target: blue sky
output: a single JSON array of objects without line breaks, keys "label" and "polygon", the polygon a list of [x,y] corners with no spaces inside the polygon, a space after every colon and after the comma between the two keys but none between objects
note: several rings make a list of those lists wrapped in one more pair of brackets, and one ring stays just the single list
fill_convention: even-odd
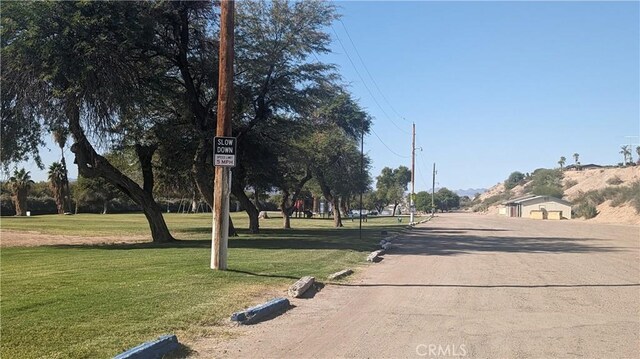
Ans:
[{"label": "blue sky", "polygon": [[416,191],[430,188],[432,163],[437,162],[439,186],[455,189],[491,186],[503,180],[514,170],[529,172],[541,167],[555,167],[561,155],[571,163],[573,153],[578,152],[582,163],[614,164],[622,161],[620,145],[629,141],[637,143],[640,131],[639,48],[639,2],[337,2],[343,17],[330,31],[335,31],[373,96],[369,93],[334,35],[333,54],[324,58],[339,65],[343,76],[360,102],[375,118],[374,130],[386,145],[406,159],[392,154],[373,133],[365,139],[365,149],[373,159],[375,177],[384,166],[410,165],[411,139],[409,133],[412,121],[416,122],[417,144],[424,150],[417,152]]},{"label": "blue sky", "polygon": [[[578,152],[582,163],[613,164],[621,162],[620,145],[630,141],[638,144],[640,133],[640,15],[638,2],[336,2],[343,22],[336,22],[328,31],[333,35],[332,54],[319,57],[338,65],[342,75],[360,104],[375,118],[373,129],[380,139],[373,134],[365,138],[365,150],[373,159],[372,176],[377,176],[383,167],[410,166],[411,122],[416,122],[417,146],[416,192],[431,188],[431,166],[436,161],[438,169],[437,186],[453,189],[488,187],[502,181],[513,171],[530,172],[539,167],[555,167],[561,155],[572,161],[572,154]],[[50,153],[42,151],[46,165],[57,159],[58,151],[55,147]],[[34,180],[44,180],[47,174],[30,165]],[[70,177],[76,177],[77,169],[71,165]],[[360,74],[356,73],[346,54],[350,56]],[[67,149],[67,162],[73,162]]]}]

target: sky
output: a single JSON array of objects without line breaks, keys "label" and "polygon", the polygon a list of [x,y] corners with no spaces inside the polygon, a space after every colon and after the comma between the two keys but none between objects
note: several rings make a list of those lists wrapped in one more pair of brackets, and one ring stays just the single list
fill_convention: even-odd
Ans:
[{"label": "sky", "polygon": [[411,121],[416,124],[416,172],[416,192],[431,188],[433,162],[437,168],[436,186],[457,189],[489,187],[505,180],[512,171],[531,172],[537,168],[557,167],[561,155],[573,164],[573,153],[579,153],[581,163],[616,164],[623,161],[619,151],[622,144],[639,142],[640,128],[640,21],[639,2],[337,2],[343,17],[330,30],[333,36],[332,54],[324,58],[338,65],[353,94],[374,118],[373,133],[365,138],[365,150],[373,159],[372,176],[377,176],[383,167],[411,166]]},{"label": "sky", "polygon": [[[321,60],[334,63],[354,96],[374,119],[373,131],[365,139],[365,151],[373,160],[371,174],[375,178],[384,167],[411,166],[411,123],[416,124],[416,162],[415,191],[430,190],[433,162],[437,168],[436,186],[452,189],[487,188],[505,180],[512,171],[531,172],[537,168],[556,168],[561,155],[567,158],[567,164],[573,163],[573,153],[579,153],[581,163],[612,164],[621,162],[620,145],[640,142],[640,2],[449,2],[335,1],[342,18],[326,30],[332,34],[331,54],[318,56]],[[46,164],[58,159],[59,149],[51,145],[51,151],[43,150],[42,155]],[[27,166],[35,180],[46,180],[46,171],[40,171],[32,164]],[[77,169],[70,165],[70,178],[77,177]],[[67,163],[74,162],[67,147]]]}]

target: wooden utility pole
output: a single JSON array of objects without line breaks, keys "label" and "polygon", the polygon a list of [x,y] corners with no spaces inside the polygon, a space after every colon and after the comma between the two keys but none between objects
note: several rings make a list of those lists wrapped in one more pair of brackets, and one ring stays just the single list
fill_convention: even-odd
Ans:
[{"label": "wooden utility pole", "polygon": [[[220,4],[221,8],[220,21],[219,71],[217,121],[216,136],[231,136],[231,129],[233,105],[233,73],[234,51],[234,1],[224,0]],[[224,271],[227,267],[228,232],[229,224],[229,199],[231,175],[229,167],[216,167],[214,182],[214,201],[212,235],[212,245],[211,268]]]},{"label": "wooden utility pole", "polygon": [[436,169],[436,165],[434,162],[433,167],[433,173],[432,192],[432,217],[435,213],[435,187]]},{"label": "wooden utility pole", "polygon": [[412,125],[412,154],[411,177],[411,183],[410,206],[410,223],[414,223],[415,201],[414,203],[415,191],[415,148],[416,150],[415,143],[415,122]]}]

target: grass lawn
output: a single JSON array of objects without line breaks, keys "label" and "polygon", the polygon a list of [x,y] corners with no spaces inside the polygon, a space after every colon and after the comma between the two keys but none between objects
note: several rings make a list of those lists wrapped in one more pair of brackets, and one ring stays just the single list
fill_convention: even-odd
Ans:
[{"label": "grass lawn", "polygon": [[[380,229],[393,230],[401,228],[394,218],[373,218],[363,225],[363,237],[359,239],[358,222],[345,221],[345,228],[331,229],[332,221],[319,219],[292,219],[292,230],[281,230],[282,218],[261,220],[261,233],[255,236],[239,229],[240,236],[229,240],[229,270],[221,272],[209,270],[211,239],[211,214],[169,214],[165,217],[174,236],[183,240],[171,244],[155,245],[150,243],[123,245],[28,247],[2,248],[0,255],[1,304],[1,358],[81,358],[110,357],[126,349],[166,333],[176,333],[181,341],[211,335],[225,335],[223,323],[234,311],[259,302],[275,293],[280,293],[301,276],[312,275],[322,281],[330,273],[364,263],[365,253],[373,250],[381,238]],[[143,214],[115,215],[37,216],[25,218],[2,218],[1,229],[85,236],[120,236],[149,234]],[[239,228],[247,228],[248,220],[243,214],[233,214],[234,225]]]}]

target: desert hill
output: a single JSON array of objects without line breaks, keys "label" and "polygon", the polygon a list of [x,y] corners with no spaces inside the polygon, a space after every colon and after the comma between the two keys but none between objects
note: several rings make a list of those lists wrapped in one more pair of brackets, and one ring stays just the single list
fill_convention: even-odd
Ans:
[{"label": "desert hill", "polygon": [[[583,206],[592,206],[596,215],[587,221],[606,223],[629,224],[640,224],[640,166],[632,166],[623,168],[598,168],[578,170],[572,169],[563,171],[558,185],[563,189],[563,199],[572,203],[574,213]],[[477,212],[497,215],[501,203],[506,200],[532,194],[532,180],[533,175],[529,175],[508,191],[503,181],[492,187],[473,201],[472,209]],[[585,220],[583,217],[577,220]]]}]

